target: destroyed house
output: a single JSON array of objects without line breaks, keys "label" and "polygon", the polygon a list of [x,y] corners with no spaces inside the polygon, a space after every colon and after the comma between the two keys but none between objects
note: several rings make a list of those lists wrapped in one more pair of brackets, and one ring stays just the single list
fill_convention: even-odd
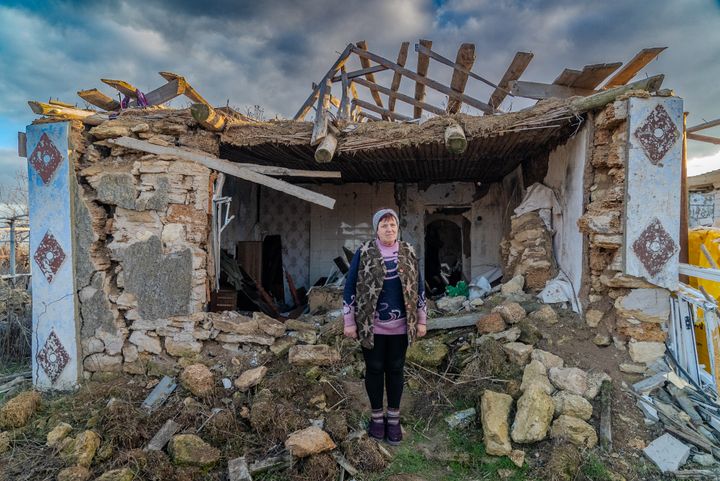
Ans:
[{"label": "destroyed house", "polygon": [[[664,354],[667,342],[678,351],[688,346],[672,323],[684,289],[678,280],[688,216],[681,214],[684,143],[683,100],[662,87],[663,76],[633,79],[663,48],[644,49],[627,63],[590,64],[581,70],[567,69],[551,84],[519,80],[534,55],[518,51],[500,81],[490,81],[476,74],[474,44],[462,44],[454,62],[434,51],[430,42],[416,44],[417,69],[406,67],[409,43],[404,43],[395,62],[369,51],[363,42],[348,46],[315,86],[292,120],[265,120],[248,117],[227,107],[213,108],[184,78],[164,71],[165,85],[144,94],[125,81],[103,80],[126,98],[121,103],[93,88],[78,94],[99,110],[79,109],[68,104],[29,102],[42,117],[20,134],[20,149],[28,160],[34,309],[33,366],[35,385],[47,389],[68,389],[93,372],[120,371],[137,374],[173,369],[181,359],[211,349],[239,351],[254,345],[277,347],[284,330],[283,321],[311,308],[340,309],[339,288],[350,254],[372,235],[370,217],[379,207],[393,207],[400,215],[401,238],[415,245],[429,292],[440,294],[458,282],[495,284],[522,276],[525,289],[547,303],[563,303],[583,316],[588,325],[608,333],[638,363],[648,363]],[[162,105],[180,94],[194,102],[190,109],[164,109]],[[470,81],[488,88],[486,101],[464,93]],[[695,378],[714,386],[715,363],[702,374],[695,361]],[[504,106],[511,97],[538,102],[512,112]],[[445,68],[452,77],[447,85],[433,79],[435,70]],[[448,97],[443,107],[431,102],[429,92]],[[402,81],[414,88],[414,96],[401,93]],[[254,311],[253,317],[236,315],[237,311]]]}]

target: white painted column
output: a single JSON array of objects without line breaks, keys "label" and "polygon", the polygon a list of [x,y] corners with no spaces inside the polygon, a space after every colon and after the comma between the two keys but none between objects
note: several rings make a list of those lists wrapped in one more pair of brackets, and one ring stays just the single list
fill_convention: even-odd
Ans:
[{"label": "white painted column", "polygon": [[28,168],[31,270],[32,274],[32,362],[33,384],[39,390],[68,390],[76,387],[80,378],[81,364],[73,252],[72,188],[71,176],[75,172],[70,164],[68,143],[70,126],[68,121],[27,126]]}]

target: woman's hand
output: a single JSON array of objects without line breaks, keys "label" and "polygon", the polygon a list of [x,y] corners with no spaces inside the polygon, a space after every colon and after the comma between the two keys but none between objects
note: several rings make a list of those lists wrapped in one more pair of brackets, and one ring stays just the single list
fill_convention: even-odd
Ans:
[{"label": "woman's hand", "polygon": [[427,333],[427,326],[424,324],[418,324],[417,327],[417,337],[424,337]]},{"label": "woman's hand", "polygon": [[353,339],[357,339],[357,330],[356,326],[345,326],[344,329],[344,334],[345,336]]}]

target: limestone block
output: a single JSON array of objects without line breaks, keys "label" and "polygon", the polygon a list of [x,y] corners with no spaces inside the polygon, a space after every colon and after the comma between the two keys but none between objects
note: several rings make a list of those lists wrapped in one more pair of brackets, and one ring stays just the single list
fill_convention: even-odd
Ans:
[{"label": "limestone block", "polygon": [[335,349],[327,345],[294,345],[289,350],[289,364],[306,366],[309,365],[317,365],[322,366],[327,365],[331,365],[340,361],[340,353]]},{"label": "limestone block", "polygon": [[666,348],[665,344],[661,342],[631,342],[628,345],[629,354],[633,362],[648,364],[664,355]]},{"label": "limestone block", "polygon": [[194,364],[184,368],[184,369],[180,375],[180,381],[182,385],[192,393],[197,396],[203,397],[208,395],[213,391],[215,384],[215,380],[211,371],[204,364]]},{"label": "limestone block", "polygon": [[301,458],[327,451],[333,450],[337,447],[328,434],[320,428],[316,426],[311,427],[291,433],[285,442],[285,447],[293,456]]},{"label": "limestone block", "polygon": [[285,334],[286,328],[284,324],[269,316],[261,312],[253,312],[253,318],[257,323],[260,330],[261,331],[266,334],[275,337],[279,337]]},{"label": "limestone block", "polygon": [[549,325],[557,324],[558,320],[558,314],[550,305],[544,305],[537,310],[532,312],[529,316],[530,319],[537,322],[543,322]]},{"label": "limestone block", "polygon": [[561,368],[552,368],[548,370],[549,378],[555,387],[560,390],[566,390],[581,396],[588,390],[588,374],[584,371],[578,368],[570,367],[563,367]]},{"label": "limestone block", "polygon": [[168,445],[168,451],[174,464],[182,466],[194,466],[207,469],[212,467],[220,460],[220,451],[203,441],[199,436],[192,434],[181,434],[173,436]]},{"label": "limestone block", "polygon": [[512,427],[511,436],[513,441],[517,443],[531,443],[539,441],[546,437],[554,411],[554,404],[551,397],[541,389],[536,387],[531,387],[521,396],[517,403],[517,412]]},{"label": "limestone block", "polygon": [[122,355],[109,355],[102,353],[96,353],[98,354],[93,354],[85,358],[83,362],[83,366],[86,371],[95,372],[120,372],[121,370],[123,358]]},{"label": "limestone block", "polygon": [[148,352],[156,354],[160,354],[162,351],[162,347],[159,338],[150,336],[143,332],[135,330],[130,336],[129,342],[137,346],[139,352]]},{"label": "limestone block", "polygon": [[589,309],[585,314],[585,318],[586,324],[590,327],[597,327],[605,314],[602,311],[594,309]]},{"label": "limestone block", "polygon": [[138,350],[136,346],[132,344],[126,343],[122,350],[124,361],[126,363],[132,363],[136,361],[139,357]]},{"label": "limestone block", "polygon": [[95,353],[103,352],[105,349],[103,342],[99,339],[95,337],[90,337],[82,340],[81,344],[82,346],[83,356],[85,357]]},{"label": "limestone block", "polygon": [[536,360],[540,362],[547,368],[560,367],[564,367],[564,360],[558,356],[546,351],[538,349],[534,349],[531,354],[531,359]]},{"label": "limestone block", "polygon": [[519,275],[514,277],[509,281],[501,286],[501,292],[503,296],[507,296],[523,292],[523,288],[525,283],[525,278],[521,275]]},{"label": "limestone block", "polygon": [[194,333],[190,332],[181,332],[165,338],[165,350],[169,355],[179,357],[190,357],[201,352],[203,347],[202,343],[195,340]]},{"label": "limestone block", "polygon": [[509,415],[513,400],[511,396],[509,395],[486,390],[482,396],[481,401],[481,418],[483,429],[483,437],[487,453],[496,456],[501,456],[510,454],[512,450],[509,434]]},{"label": "limestone block", "polygon": [[530,361],[530,357],[533,350],[533,346],[519,342],[511,342],[503,345],[503,349],[506,353],[510,361],[520,366],[524,366]]},{"label": "limestone block", "polygon": [[555,391],[554,387],[547,376],[547,368],[538,360],[532,360],[524,369],[522,381],[520,388],[521,391],[524,392],[532,388],[539,388],[548,395],[552,395]]},{"label": "limestone block", "polygon": [[494,308],[493,308],[492,312],[496,312],[500,314],[507,323],[512,324],[519,322],[522,319],[526,317],[526,311],[519,303],[515,302],[507,302],[507,301],[502,304]]},{"label": "limestone block", "polygon": [[669,318],[670,310],[669,291],[657,288],[648,289],[644,288],[642,289],[634,289],[628,295],[620,297],[615,301],[615,307],[619,314],[627,318],[634,318],[642,322],[666,323]]},{"label": "limestone block", "polygon": [[75,464],[86,467],[90,466],[95,455],[101,443],[101,439],[98,434],[91,430],[87,430],[77,435],[75,438],[69,438],[70,442],[65,443],[61,451],[60,455],[67,464]]},{"label": "limestone block", "polygon": [[562,415],[552,424],[551,438],[556,439],[564,439],[578,446],[586,447],[592,449],[597,443],[597,435],[594,429],[586,422],[576,417],[566,415]]},{"label": "limestone block", "polygon": [[566,415],[575,417],[586,421],[591,418],[593,409],[589,401],[583,397],[568,391],[561,391],[552,396],[555,408],[554,416]]},{"label": "limestone block", "polygon": [[259,384],[267,373],[267,367],[261,366],[243,372],[234,382],[235,387],[244,392],[253,387]]}]

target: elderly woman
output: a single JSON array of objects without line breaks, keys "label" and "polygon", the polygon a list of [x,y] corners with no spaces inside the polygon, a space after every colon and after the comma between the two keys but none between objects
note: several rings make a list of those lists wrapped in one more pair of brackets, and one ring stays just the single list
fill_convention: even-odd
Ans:
[{"label": "elderly woman", "polygon": [[[373,226],[377,238],[363,243],[355,254],[346,278],[344,293],[344,336],[360,339],[366,367],[365,385],[372,409],[369,431],[371,437],[396,445],[402,441],[402,432],[400,424],[400,402],[403,390],[405,356],[408,345],[416,338],[426,335],[426,307],[423,281],[419,272],[417,258],[412,245],[398,240],[399,222],[398,216],[393,209],[381,209],[373,215]],[[383,409],[384,387],[387,393],[387,413]]]}]

